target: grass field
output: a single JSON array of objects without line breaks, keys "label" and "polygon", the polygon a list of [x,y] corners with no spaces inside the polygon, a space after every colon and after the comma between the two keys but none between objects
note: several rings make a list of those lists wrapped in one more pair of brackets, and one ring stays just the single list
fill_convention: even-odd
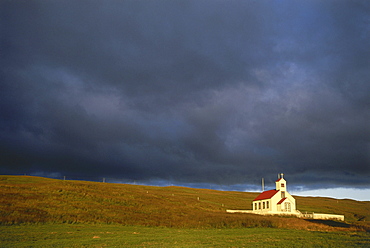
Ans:
[{"label": "grass field", "polygon": [[62,180],[25,176],[0,176],[0,247],[123,247],[131,246],[148,247],[238,247],[259,246],[272,247],[283,244],[289,247],[361,247],[370,247],[370,203],[350,200],[339,200],[327,198],[296,197],[298,208],[303,211],[344,214],[347,222],[323,221],[312,221],[290,217],[264,216],[249,214],[228,214],[225,209],[250,209],[252,200],[258,193],[238,192],[228,192],[212,190],[177,187],[163,187]]},{"label": "grass field", "polygon": [[365,232],[325,232],[268,228],[205,229],[201,229],[153,227],[111,225],[67,224],[44,224],[42,225],[27,225],[5,226],[0,226],[0,233],[1,247],[71,247],[283,247],[370,247],[370,234]]}]

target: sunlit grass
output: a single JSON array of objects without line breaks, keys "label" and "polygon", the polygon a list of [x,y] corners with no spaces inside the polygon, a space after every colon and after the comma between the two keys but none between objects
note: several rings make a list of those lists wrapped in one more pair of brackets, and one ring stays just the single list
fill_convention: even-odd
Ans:
[{"label": "sunlit grass", "polygon": [[[273,227],[294,229],[331,231],[340,230],[345,228],[325,224],[308,222],[302,219],[261,216],[250,214],[227,214],[225,209],[251,209],[251,203],[258,193],[236,192],[228,192],[212,190],[177,187],[160,187],[78,181],[67,181],[25,176],[0,176],[0,223],[4,225],[27,223],[60,223],[75,224],[79,223],[135,225],[155,227],[194,228],[220,228]],[[296,197],[298,208],[303,211],[344,214],[346,219],[351,225],[348,229],[369,229],[370,209],[370,202],[361,202],[350,200],[339,200],[326,198]]]}]

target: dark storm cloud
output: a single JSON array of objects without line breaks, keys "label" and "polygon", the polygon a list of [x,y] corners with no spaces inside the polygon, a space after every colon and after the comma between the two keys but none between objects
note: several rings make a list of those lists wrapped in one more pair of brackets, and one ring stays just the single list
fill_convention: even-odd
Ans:
[{"label": "dark storm cloud", "polygon": [[260,177],[275,178],[276,173],[284,171],[295,185],[318,184],[322,185],[369,186],[370,172],[369,115],[370,69],[370,5],[364,1],[142,1],[3,1],[0,6],[1,14],[0,157],[1,173],[19,174],[32,173],[79,176],[89,178],[112,177],[130,180],[166,180],[178,182],[228,184],[257,184]]}]

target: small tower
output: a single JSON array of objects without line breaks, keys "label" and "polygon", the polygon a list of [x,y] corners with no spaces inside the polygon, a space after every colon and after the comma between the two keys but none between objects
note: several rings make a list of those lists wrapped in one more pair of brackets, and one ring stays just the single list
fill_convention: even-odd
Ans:
[{"label": "small tower", "polygon": [[280,174],[279,175],[280,178],[277,179],[275,183],[276,183],[276,190],[286,191],[286,187],[287,188],[285,179],[283,177],[284,174],[282,173]]}]

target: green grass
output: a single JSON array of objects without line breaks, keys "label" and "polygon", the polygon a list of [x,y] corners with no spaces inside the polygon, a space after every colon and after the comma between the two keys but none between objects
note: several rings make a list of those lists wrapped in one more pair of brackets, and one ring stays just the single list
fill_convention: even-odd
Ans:
[{"label": "green grass", "polygon": [[153,227],[112,225],[80,224],[45,224],[41,225],[22,225],[0,226],[0,246],[5,248],[8,247],[50,247],[283,247],[370,247],[370,234],[365,232],[325,232],[268,228],[205,229]]}]

